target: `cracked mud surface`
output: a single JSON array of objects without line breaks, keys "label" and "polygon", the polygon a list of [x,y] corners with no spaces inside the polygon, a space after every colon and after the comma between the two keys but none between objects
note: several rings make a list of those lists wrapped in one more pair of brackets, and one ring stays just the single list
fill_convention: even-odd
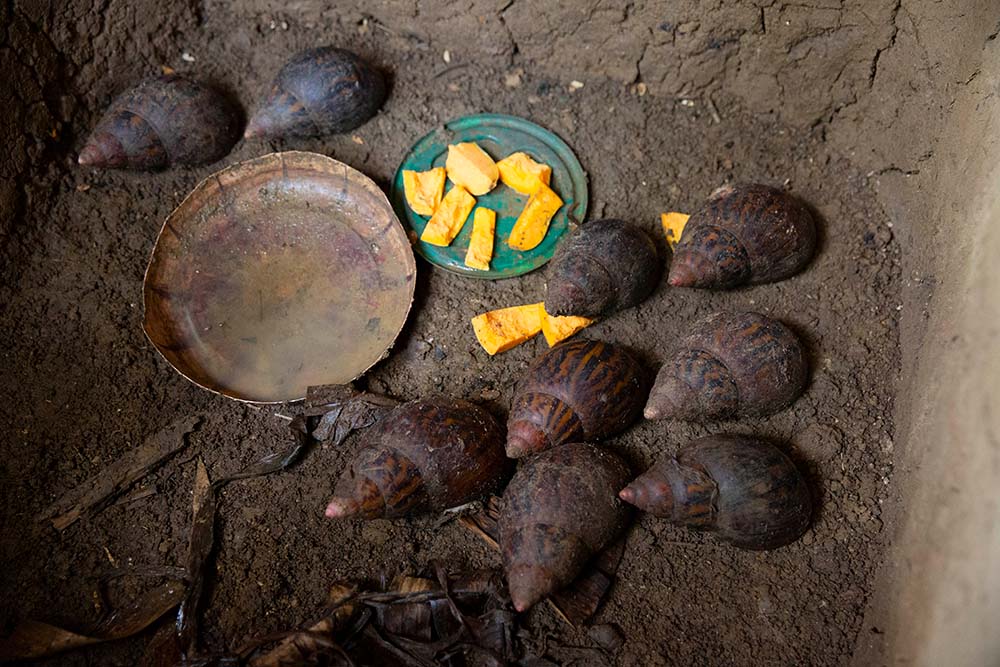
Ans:
[{"label": "cracked mud surface", "polygon": [[[639,470],[692,437],[723,429],[771,436],[808,469],[821,511],[804,539],[775,553],[745,553],[643,516],[631,530],[617,585],[597,620],[620,626],[627,643],[611,656],[541,606],[527,617],[524,651],[572,664],[845,664],[856,642],[888,528],[882,504],[893,495],[893,397],[899,366],[900,256],[897,236],[911,234],[875,188],[919,171],[932,156],[928,142],[865,142],[852,122],[864,115],[886,128],[908,109],[879,108],[866,94],[901,87],[922,24],[902,2],[729,3],[684,1],[668,10],[656,3],[547,3],[543,11],[524,1],[422,4],[389,0],[331,10],[307,1],[288,14],[261,0],[233,9],[213,0],[159,14],[110,0],[49,11],[16,2],[4,4],[0,53],[11,56],[11,83],[2,90],[18,123],[0,123],[11,159],[0,160],[0,378],[5,530],[0,546],[3,631],[27,617],[79,627],[95,613],[92,594],[97,578],[123,570],[184,562],[196,454],[218,478],[283,445],[289,436],[276,411],[235,404],[190,386],[153,353],[141,334],[140,280],[161,221],[200,179],[223,165],[283,147],[313,150],[344,160],[386,186],[407,146],[437,124],[461,114],[493,110],[524,116],[552,129],[573,145],[591,178],[591,217],[622,216],[657,234],[661,210],[689,210],[727,179],[784,183],[814,206],[822,218],[822,251],[804,274],[782,283],[718,295],[660,288],[647,303],[592,327],[586,335],[630,344],[656,365],[692,321],[716,308],[754,308],[788,322],[807,340],[814,370],[809,391],[793,408],[771,418],[706,427],[644,422],[613,442]],[[221,497],[220,547],[204,625],[206,646],[230,649],[249,637],[309,621],[333,579],[419,570],[435,557],[457,566],[497,566],[497,556],[454,522],[433,530],[434,519],[331,524],[321,514],[334,480],[356,441],[341,451],[317,450],[294,472],[230,485]],[[225,161],[206,168],[145,175],[84,171],[71,163],[85,135],[113,94],[163,65],[220,83],[251,111],[285,56],[326,41],[355,48],[392,73],[392,95],[380,116],[350,136],[268,145],[241,143]],[[545,272],[497,284],[463,280],[419,264],[418,295],[411,318],[391,356],[364,379],[367,388],[409,398],[440,391],[482,402],[502,418],[518,375],[545,344],[539,339],[492,359],[477,346],[467,319],[483,310],[540,299]],[[33,520],[41,508],[180,415],[197,413],[206,419],[187,452],[148,480],[156,494],[106,511],[59,534]],[[131,665],[140,655],[149,635],[51,659],[51,665]],[[119,601],[136,593],[132,584],[112,591]]]}]

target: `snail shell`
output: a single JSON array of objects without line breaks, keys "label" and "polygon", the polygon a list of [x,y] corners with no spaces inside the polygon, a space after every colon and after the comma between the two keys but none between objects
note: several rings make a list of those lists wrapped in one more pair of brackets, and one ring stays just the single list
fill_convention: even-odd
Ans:
[{"label": "snail shell", "polygon": [[786,192],[766,185],[750,184],[722,187],[713,194],[705,205],[691,216],[674,251],[668,281],[671,286],[719,289],[729,289],[743,285],[779,281],[800,271],[812,257],[816,243],[816,232],[812,215],[803,203]]},{"label": "snail shell", "polygon": [[349,467],[340,478],[325,514],[329,517],[391,518],[422,511],[438,511],[474,500],[495,489],[507,477],[510,461],[504,456],[502,427],[482,408],[466,401],[443,397],[409,402],[394,409],[375,425]]},{"label": "snail shell", "polygon": [[349,132],[372,118],[386,99],[386,86],[382,74],[368,63],[352,52],[332,47],[319,47],[300,52],[282,67],[274,81],[267,98],[249,122],[244,136],[248,138],[259,137],[310,137]]},{"label": "snail shell", "polygon": [[641,364],[622,347],[599,341],[578,339],[555,346],[535,360],[516,389],[507,424],[507,455],[513,458],[521,457],[569,442],[602,439],[624,430],[639,417],[648,391],[647,373]]},{"label": "snail shell", "polygon": [[661,458],[649,469],[621,491],[620,498],[640,509],[678,525],[697,530],[711,531],[724,540],[745,549],[773,549],[794,541],[808,528],[812,510],[810,493],[803,477],[792,461],[773,445],[750,437],[734,435],[713,435],[692,441],[682,448],[676,456]]},{"label": "snail shell", "polygon": [[79,164],[94,167],[152,171],[178,165],[192,166],[214,162],[226,156],[239,137],[240,113],[221,93],[202,83],[177,75],[170,75],[149,79],[122,94],[114,100],[89,137],[78,157]]},{"label": "snail shell", "polygon": [[626,525],[630,515],[630,508],[618,499],[617,493],[630,477],[628,466],[617,456],[592,445],[575,443],[548,451],[527,461],[514,476],[504,493],[502,511],[499,521],[500,545],[512,601],[517,611],[524,611],[546,596],[568,585],[591,559],[613,541]]},{"label": "snail shell", "polygon": [[771,414],[788,406],[804,392],[808,379],[808,366],[804,349],[795,334],[781,323],[756,312],[722,313],[714,314],[695,323],[690,334],[681,341],[679,349],[659,370],[643,414],[649,419],[671,418],[693,421],[724,419],[747,415],[760,416]]},{"label": "snail shell", "polygon": [[555,315],[570,315],[594,318],[637,305],[655,289],[662,276],[662,265],[655,245],[648,235],[636,226],[617,219],[605,219],[587,222],[561,245],[550,269],[545,302],[546,312]]}]

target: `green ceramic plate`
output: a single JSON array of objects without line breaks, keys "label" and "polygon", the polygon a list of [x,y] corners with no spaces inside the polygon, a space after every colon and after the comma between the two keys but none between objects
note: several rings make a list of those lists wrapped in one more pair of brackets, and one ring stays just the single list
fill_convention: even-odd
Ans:
[{"label": "green ceramic plate", "polygon": [[[413,240],[415,250],[430,262],[447,270],[470,277],[495,279],[521,275],[537,269],[551,259],[560,238],[566,231],[570,223],[581,224],[585,218],[588,202],[587,176],[569,146],[555,134],[525,119],[500,114],[479,114],[455,119],[420,139],[407,153],[395,176],[390,198],[397,213]],[[531,251],[515,250],[506,244],[515,221],[529,198],[500,183],[488,194],[477,197],[477,206],[483,206],[498,212],[493,257],[488,271],[469,268],[464,263],[472,229],[471,216],[452,244],[446,247],[433,246],[418,240],[429,219],[410,210],[405,200],[402,173],[404,169],[423,171],[445,165],[448,144],[474,141],[497,161],[514,152],[522,151],[552,168],[551,186],[565,203],[554,217],[543,241]],[[446,190],[452,186],[449,180]]]}]

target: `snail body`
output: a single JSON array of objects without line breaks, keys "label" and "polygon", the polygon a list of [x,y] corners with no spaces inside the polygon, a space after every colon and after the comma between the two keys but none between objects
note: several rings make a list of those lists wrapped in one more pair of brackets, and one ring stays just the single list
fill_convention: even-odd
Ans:
[{"label": "snail body", "polygon": [[717,289],[730,289],[743,285],[775,282],[796,274],[809,262],[815,250],[816,232],[813,217],[804,204],[786,192],[772,187],[756,184],[720,187],[710,198],[707,203],[690,217],[674,250],[668,281],[671,286]]},{"label": "snail body", "polygon": [[662,266],[656,246],[647,234],[636,226],[617,219],[604,219],[588,222],[582,226],[560,246],[549,273],[545,303],[547,313],[560,316],[570,315],[594,318],[637,305],[655,289],[662,276]]},{"label": "snail body", "polygon": [[646,371],[633,355],[621,347],[595,340],[572,340],[553,347],[535,360],[517,387],[507,421],[507,455],[515,459],[569,442],[599,440],[624,430],[640,416],[648,387]]},{"label": "snail body", "polygon": [[78,163],[85,166],[151,171],[179,165],[192,166],[214,162],[227,155],[239,137],[239,112],[221,93],[202,83],[177,75],[154,77],[123,93],[114,100],[90,135],[78,157]]},{"label": "snail body", "polygon": [[742,548],[756,550],[773,549],[794,541],[808,528],[812,510],[811,498],[804,478],[792,462],[774,446],[751,437],[732,435],[713,435],[692,441],[682,448],[676,456],[662,458],[620,492],[620,498],[642,510],[681,526],[715,533],[721,539]]},{"label": "snail body", "polygon": [[524,611],[546,596],[568,585],[591,559],[612,542],[625,526],[630,515],[630,509],[618,499],[617,492],[630,476],[627,466],[618,456],[589,444],[572,443],[543,453],[522,465],[505,490],[499,523],[501,551],[512,601],[517,611]]},{"label": "snail body", "polygon": [[670,418],[693,421],[706,421],[746,416],[762,416],[774,413],[790,405],[805,389],[808,379],[808,366],[805,351],[796,335],[781,322],[753,312],[721,313],[711,315],[696,322],[675,353],[659,370],[644,411],[647,419]]},{"label": "snail body", "polygon": [[384,416],[367,435],[364,444],[338,482],[325,514],[329,517],[391,518],[424,511],[438,511],[474,500],[493,490],[506,478],[510,462],[504,455],[502,427],[482,408],[466,401],[441,397],[404,403]]},{"label": "snail body", "polygon": [[386,86],[382,74],[370,64],[352,52],[332,47],[319,47],[300,52],[281,68],[272,85],[267,98],[251,119],[244,134],[245,138],[311,137],[348,132],[358,127],[373,117],[386,99]]}]

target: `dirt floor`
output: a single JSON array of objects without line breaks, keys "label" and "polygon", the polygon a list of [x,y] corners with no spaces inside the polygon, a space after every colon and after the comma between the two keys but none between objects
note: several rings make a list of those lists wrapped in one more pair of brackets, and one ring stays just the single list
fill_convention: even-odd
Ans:
[{"label": "dirt floor", "polygon": [[[642,516],[631,529],[617,584],[597,620],[618,625],[627,640],[617,655],[608,654],[541,605],[527,616],[523,652],[575,665],[844,664],[861,634],[880,630],[862,626],[863,611],[886,544],[881,508],[893,470],[893,396],[898,373],[899,250],[867,174],[827,144],[822,128],[800,129],[720,103],[717,121],[702,101],[690,106],[669,96],[640,95],[636,85],[594,81],[575,91],[521,63],[517,77],[506,64],[442,58],[442,53],[368,22],[334,35],[319,27],[258,23],[234,26],[216,13],[183,46],[195,60],[152,61],[74,85],[98,87],[100,101],[160,64],[223,83],[251,109],[283,59],[300,48],[331,41],[358,49],[392,73],[392,95],[379,116],[349,136],[284,144],[243,143],[220,165],[149,175],[77,169],[72,158],[101,109],[72,109],[65,148],[29,190],[22,214],[0,251],[0,418],[2,509],[0,631],[27,617],[78,627],[94,615],[93,590],[99,577],[125,570],[184,564],[195,460],[202,456],[212,476],[221,477],[288,443],[287,424],[274,413],[293,414],[295,406],[258,408],[219,398],[187,382],[154,353],[141,332],[143,271],[162,220],[199,180],[223,164],[284,148],[313,150],[341,159],[386,186],[409,145],[440,122],[463,114],[490,110],[527,117],[555,131],[575,149],[591,180],[591,217],[621,216],[658,235],[660,211],[689,210],[726,181],[752,180],[785,185],[815,207],[822,222],[821,252],[804,273],[785,282],[720,294],[660,287],[646,303],[591,327],[585,335],[630,345],[656,365],[694,319],[718,309],[754,309],[786,321],[808,342],[814,374],[808,391],[792,408],[770,418],[705,427],[678,423],[642,423],[610,443],[632,462],[636,472],[694,436],[724,430],[772,436],[809,469],[820,512],[802,540],[774,552],[751,554]],[[331,523],[321,513],[355,438],[343,451],[317,450],[291,472],[232,484],[221,494],[220,545],[204,623],[205,644],[214,649],[231,648],[250,637],[309,621],[334,580],[422,569],[433,558],[456,566],[499,566],[498,556],[454,521],[434,529],[435,519]],[[486,309],[535,301],[543,294],[544,272],[502,282],[472,282],[419,263],[416,307],[392,354],[359,384],[408,399],[439,391],[479,401],[503,418],[515,380],[546,343],[540,338],[492,359],[477,344],[467,320]],[[193,414],[204,418],[187,451],[146,481],[154,495],[108,509],[59,533],[35,518],[49,503],[179,416]],[[42,662],[51,665],[134,665],[149,634]]]}]

